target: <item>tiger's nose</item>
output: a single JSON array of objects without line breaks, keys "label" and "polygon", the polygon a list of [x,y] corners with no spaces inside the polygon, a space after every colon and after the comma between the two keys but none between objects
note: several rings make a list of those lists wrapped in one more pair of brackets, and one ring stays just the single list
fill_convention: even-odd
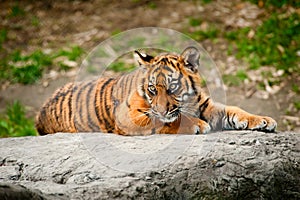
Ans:
[{"label": "tiger's nose", "polygon": [[159,105],[155,107],[155,109],[161,116],[165,116],[167,113],[167,111],[163,106]]}]

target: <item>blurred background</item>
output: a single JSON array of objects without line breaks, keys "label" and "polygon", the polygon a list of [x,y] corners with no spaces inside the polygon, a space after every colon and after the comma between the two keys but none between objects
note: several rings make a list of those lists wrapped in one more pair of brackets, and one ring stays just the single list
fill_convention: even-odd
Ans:
[{"label": "blurred background", "polygon": [[[0,0],[0,137],[6,137],[30,135],[37,135],[33,125],[34,117],[45,100],[51,96],[55,89],[75,79],[78,70],[82,60],[96,45],[113,35],[129,29],[150,26],[174,29],[188,35],[201,44],[214,60],[220,71],[226,87],[227,104],[239,106],[248,111],[257,114],[269,115],[277,120],[279,125],[278,130],[285,131],[292,130],[300,132],[300,61],[300,1],[294,0],[230,0],[226,1],[218,0],[170,0],[166,1],[134,0],[121,1],[117,0],[50,0],[46,1],[30,0],[15,1],[11,0]],[[119,73],[127,69],[126,63],[119,62],[110,67],[111,73]]]}]

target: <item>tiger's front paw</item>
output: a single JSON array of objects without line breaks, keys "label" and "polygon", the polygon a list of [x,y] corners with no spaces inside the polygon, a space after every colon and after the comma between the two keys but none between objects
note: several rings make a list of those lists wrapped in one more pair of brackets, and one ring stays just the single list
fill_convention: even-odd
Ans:
[{"label": "tiger's front paw", "polygon": [[268,132],[274,132],[277,126],[277,122],[273,119],[271,117],[261,116],[257,116],[255,115],[250,117],[248,127],[251,130],[256,130]]},{"label": "tiger's front paw", "polygon": [[273,119],[269,117],[263,116],[251,115],[245,116],[241,116],[235,115],[237,116],[232,117],[231,123],[229,119],[227,125],[231,126],[233,129],[242,130],[255,130],[267,132],[274,132],[277,126],[277,122]]},{"label": "tiger's front paw", "polygon": [[197,125],[194,125],[194,134],[205,134],[210,132],[211,130],[211,128],[209,124],[204,121],[199,119]]},{"label": "tiger's front paw", "polygon": [[181,133],[188,134],[205,134],[210,132],[211,130],[211,129],[210,125],[206,122],[198,118],[186,118],[184,115],[181,121],[179,132]]}]

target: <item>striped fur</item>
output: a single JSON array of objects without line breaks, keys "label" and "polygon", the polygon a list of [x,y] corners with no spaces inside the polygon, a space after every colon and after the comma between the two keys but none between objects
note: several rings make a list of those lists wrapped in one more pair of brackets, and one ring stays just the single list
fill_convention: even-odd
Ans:
[{"label": "striped fur", "polygon": [[200,52],[194,47],[188,47],[181,55],[173,54],[162,54],[154,57],[136,52],[140,66],[137,70],[128,74],[115,78],[100,78],[96,81],[92,81],[76,83],[70,83],[57,90],[51,98],[46,102],[37,116],[36,121],[36,128],[41,135],[59,132],[102,132],[115,133],[125,135],[145,135],[157,133],[168,133],[172,134],[179,133],[193,134],[206,133],[212,130],[237,129],[243,129],[267,131],[274,131],[277,125],[273,118],[254,115],[246,112],[241,109],[236,107],[226,106],[213,102],[201,89],[201,79],[198,72]]}]

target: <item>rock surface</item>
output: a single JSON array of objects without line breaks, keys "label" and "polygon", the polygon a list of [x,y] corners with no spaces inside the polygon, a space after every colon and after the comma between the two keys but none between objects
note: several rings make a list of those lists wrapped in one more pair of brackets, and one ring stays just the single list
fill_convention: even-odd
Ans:
[{"label": "rock surface", "polygon": [[202,135],[157,135],[137,137],[127,137],[110,134],[89,133],[71,134],[58,134],[39,137],[9,138],[0,140],[0,199],[151,199],[300,199],[300,134],[287,132],[274,134],[248,131],[232,131]]}]

